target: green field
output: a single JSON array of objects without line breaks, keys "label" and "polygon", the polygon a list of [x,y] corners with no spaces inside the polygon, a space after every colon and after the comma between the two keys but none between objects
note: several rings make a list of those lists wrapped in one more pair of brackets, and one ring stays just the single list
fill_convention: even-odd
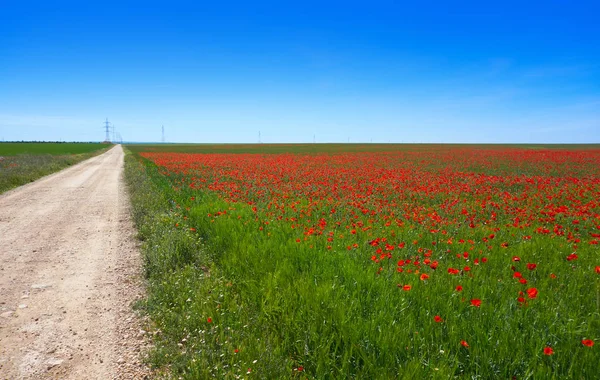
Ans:
[{"label": "green field", "polygon": [[35,142],[6,142],[4,143],[0,143],[0,156],[10,156],[26,154],[31,155],[72,155],[88,153],[109,147],[111,144],[87,143],[79,143]]},{"label": "green field", "polygon": [[100,153],[112,146],[111,144],[87,143],[35,143],[23,142],[21,143],[0,143],[0,193],[33,181],[41,177],[60,170]]},{"label": "green field", "polygon": [[153,322],[155,346],[150,359],[159,372],[173,378],[293,378],[328,379],[453,378],[584,379],[597,377],[600,367],[600,281],[600,150],[598,146],[382,145],[177,145],[127,146],[126,175],[131,191],[134,216],[141,237],[149,295],[143,306]]}]

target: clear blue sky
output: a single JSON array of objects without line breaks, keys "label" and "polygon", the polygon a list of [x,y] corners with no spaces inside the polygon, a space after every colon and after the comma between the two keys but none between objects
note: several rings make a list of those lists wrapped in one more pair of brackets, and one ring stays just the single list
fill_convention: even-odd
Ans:
[{"label": "clear blue sky", "polygon": [[102,123],[107,116],[126,141],[160,141],[164,123],[168,142],[257,142],[260,129],[263,142],[312,142],[315,135],[317,142],[502,142],[600,143],[600,1],[457,1],[453,2],[333,1],[263,2],[255,1],[175,2],[98,2],[95,6],[84,2],[0,0],[0,140],[73,140],[98,141],[104,138]]}]

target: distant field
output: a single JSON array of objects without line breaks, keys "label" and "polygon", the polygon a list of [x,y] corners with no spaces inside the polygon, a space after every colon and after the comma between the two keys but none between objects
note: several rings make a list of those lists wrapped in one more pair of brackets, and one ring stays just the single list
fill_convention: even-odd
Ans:
[{"label": "distant field", "polygon": [[185,153],[261,153],[266,154],[289,153],[312,153],[355,152],[377,152],[400,151],[437,151],[447,149],[484,149],[488,150],[519,149],[579,150],[600,149],[600,144],[514,144],[510,145],[496,144],[368,144],[360,143],[354,144],[324,143],[322,144],[146,144],[137,144],[127,145],[128,149],[134,152],[162,152]]},{"label": "distant field", "polygon": [[0,193],[33,181],[41,177],[55,172],[98,154],[112,146],[111,144],[88,143],[0,143]]},{"label": "distant field", "polygon": [[134,214],[143,246],[149,293],[145,306],[156,329],[152,363],[175,378],[376,379],[458,378],[463,379],[597,379],[600,363],[600,145],[400,145],[375,144],[233,145],[165,145],[129,146],[125,172],[130,185]]},{"label": "distant field", "polygon": [[22,154],[39,155],[43,154],[58,155],[72,155],[92,152],[110,146],[110,144],[90,143],[30,143],[26,142],[22,143],[14,143],[0,143],[0,156],[12,156]]}]

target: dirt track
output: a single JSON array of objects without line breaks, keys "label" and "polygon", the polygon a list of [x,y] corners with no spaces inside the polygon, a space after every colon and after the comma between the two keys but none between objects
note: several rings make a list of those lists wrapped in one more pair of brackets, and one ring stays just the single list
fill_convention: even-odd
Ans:
[{"label": "dirt track", "polygon": [[120,145],[108,152],[38,181],[0,195],[0,379],[106,379],[143,378],[146,372],[140,363],[138,352],[143,348],[145,334],[131,309],[131,303],[142,295],[140,258],[136,248],[123,179],[123,151]]}]

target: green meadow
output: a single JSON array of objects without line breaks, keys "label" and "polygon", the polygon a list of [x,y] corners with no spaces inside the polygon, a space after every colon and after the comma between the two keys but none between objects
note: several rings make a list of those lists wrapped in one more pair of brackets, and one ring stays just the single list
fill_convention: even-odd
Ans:
[{"label": "green meadow", "polygon": [[33,181],[47,175],[63,169],[100,153],[112,146],[111,144],[87,143],[49,143],[27,142],[20,142],[16,143],[0,143],[0,193]]}]

